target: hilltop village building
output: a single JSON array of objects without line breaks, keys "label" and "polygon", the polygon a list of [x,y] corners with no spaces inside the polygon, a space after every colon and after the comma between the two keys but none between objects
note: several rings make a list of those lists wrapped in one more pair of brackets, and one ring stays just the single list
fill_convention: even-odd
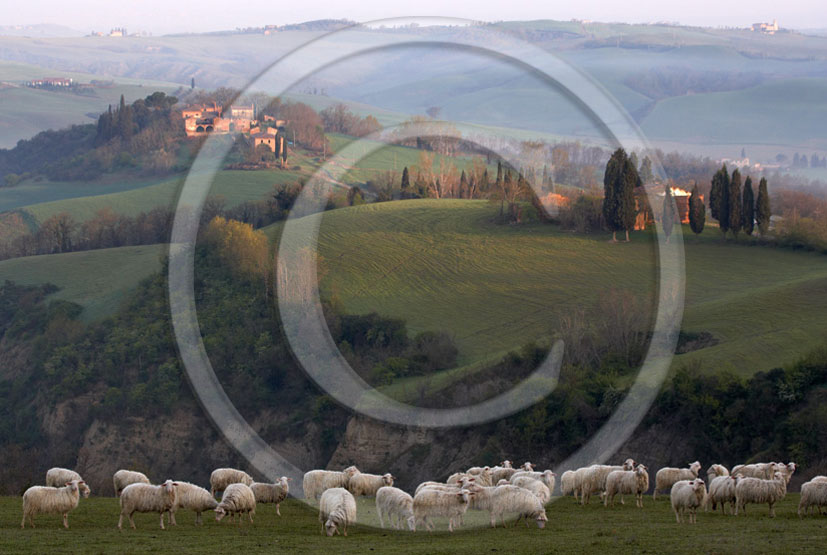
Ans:
[{"label": "hilltop village building", "polygon": [[208,134],[219,134],[240,133],[250,135],[254,143],[254,147],[264,144],[274,153],[283,152],[284,143],[283,128],[286,122],[266,115],[260,121],[256,118],[254,106],[233,106],[226,112],[214,102],[209,105],[192,106],[181,110],[185,125],[185,131],[188,137],[196,137]]},{"label": "hilltop village building", "polygon": [[[649,184],[647,185],[635,188],[635,201],[637,214],[634,226],[634,230],[642,230],[654,223],[656,216],[659,220],[663,202],[659,200],[659,205],[655,207],[649,207],[649,191],[653,191],[656,198],[663,199],[665,195],[662,184]],[[676,205],[678,220],[683,224],[689,224],[689,204],[690,192],[676,187],[672,187],[671,192]],[[700,199],[703,203],[704,196],[700,194]]]}]

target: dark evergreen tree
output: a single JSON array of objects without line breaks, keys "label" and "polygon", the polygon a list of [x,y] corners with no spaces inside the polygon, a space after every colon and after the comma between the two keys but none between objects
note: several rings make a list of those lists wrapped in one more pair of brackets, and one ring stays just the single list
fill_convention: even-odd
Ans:
[{"label": "dark evergreen tree", "polygon": [[729,185],[729,174],[725,163],[721,169],[717,171],[712,180],[709,203],[712,217],[717,220],[720,220],[721,216],[721,202],[725,191],[728,191]]},{"label": "dark evergreen tree", "polygon": [[696,184],[692,190],[689,202],[689,213],[690,227],[694,233],[699,234],[703,231],[705,223],[705,218],[706,208],[698,190],[698,186]]},{"label": "dark evergreen tree", "polygon": [[740,171],[736,168],[733,172],[729,190],[728,200],[728,219],[729,223],[728,227],[736,238],[742,227],[743,220],[742,209],[742,205],[741,176]]},{"label": "dark evergreen tree", "polygon": [[756,218],[759,230],[763,237],[769,229],[771,213],[770,202],[766,178],[762,178],[759,183],[759,187],[756,206]]},{"label": "dark evergreen tree", "polygon": [[464,170],[462,170],[461,174],[459,187],[458,198],[467,198],[468,192],[468,180],[466,174]]},{"label": "dark evergreen tree", "polygon": [[666,242],[668,243],[672,233],[675,222],[675,213],[676,209],[671,190],[671,183],[667,182],[665,185],[664,201],[662,209],[662,215],[661,219],[663,231],[666,238]]},{"label": "dark evergreen tree", "polygon": [[745,181],[743,193],[742,212],[742,228],[747,235],[752,235],[754,228],[755,207],[754,198],[754,194],[751,177],[748,176]]},{"label": "dark evergreen tree", "polygon": [[193,76],[191,79],[191,89],[194,89],[195,87],[195,81]]},{"label": "dark evergreen tree", "polygon": [[402,173],[400,191],[400,195],[402,199],[413,198],[410,182],[408,167],[405,166]]},{"label": "dark evergreen tree", "polygon": [[636,210],[634,190],[639,181],[639,176],[635,166],[622,148],[618,148],[612,155],[607,164],[604,176],[604,188],[603,213],[606,224],[613,234],[613,241],[616,241],[616,231],[626,231],[626,241],[629,242],[629,232],[634,226]]}]

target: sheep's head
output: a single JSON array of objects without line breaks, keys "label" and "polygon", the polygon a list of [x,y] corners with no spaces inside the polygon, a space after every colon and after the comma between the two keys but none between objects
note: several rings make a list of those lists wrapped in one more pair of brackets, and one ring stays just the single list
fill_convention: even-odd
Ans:
[{"label": "sheep's head", "polygon": [[351,467],[348,467],[343,471],[349,478],[359,473],[360,472],[357,467],[353,466],[349,466]]},{"label": "sheep's head", "polygon": [[789,462],[786,466],[789,473],[792,474],[797,470],[797,464],[793,462]]},{"label": "sheep's head", "polygon": [[79,481],[78,484],[81,492],[84,498],[88,498],[91,494],[91,490],[85,482],[86,481]]},{"label": "sheep's head", "polygon": [[279,479],[278,483],[282,488],[284,491],[288,491],[289,487],[289,481],[291,481],[291,479],[287,477],[283,476]]},{"label": "sheep's head", "polygon": [[540,511],[535,518],[536,523],[538,527],[538,528],[542,529],[546,526],[545,525],[548,520],[545,510]]},{"label": "sheep's head", "polygon": [[512,462],[509,460],[503,460],[500,466],[503,468],[512,468]]},{"label": "sheep's head", "polygon": [[691,463],[689,467],[690,471],[695,475],[697,476],[699,474],[701,467],[701,463],[698,461],[694,461],[696,462]]},{"label": "sheep's head", "polygon": [[214,511],[216,514],[216,521],[219,522],[226,516],[226,511],[223,507],[219,506],[214,509]]},{"label": "sheep's head", "polygon": [[80,487],[80,484],[84,484],[84,482],[82,481],[77,480],[73,480],[65,483],[65,486],[69,487],[72,494],[74,494],[78,492]]},{"label": "sheep's head", "polygon": [[645,476],[647,473],[647,469],[643,464],[639,464],[635,469],[635,473],[640,476]]},{"label": "sheep's head", "polygon": [[383,485],[388,486],[392,486],[394,481],[394,477],[389,473],[387,473],[382,476]]},{"label": "sheep's head", "polygon": [[520,467],[522,470],[529,471],[533,471],[534,469],[534,464],[527,461]]},{"label": "sheep's head", "polygon": [[624,462],[623,466],[623,470],[630,471],[628,470],[633,470],[635,466],[635,462],[633,459],[629,458]]},{"label": "sheep's head", "polygon": [[411,515],[406,519],[407,521],[408,527],[410,531],[415,531],[415,516]]},{"label": "sheep's head", "polygon": [[460,504],[468,504],[475,495],[476,493],[473,491],[462,489],[456,494]]},{"label": "sheep's head", "polygon": [[337,525],[332,520],[328,519],[325,524],[325,528],[326,534],[329,538],[330,537],[334,535],[334,533],[338,533]]}]

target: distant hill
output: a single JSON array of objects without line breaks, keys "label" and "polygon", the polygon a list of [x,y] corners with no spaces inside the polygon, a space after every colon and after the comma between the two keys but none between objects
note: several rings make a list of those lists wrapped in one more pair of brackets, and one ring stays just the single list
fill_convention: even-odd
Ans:
[{"label": "distant hill", "polygon": [[35,24],[33,25],[0,25],[0,36],[14,36],[37,37],[77,37],[82,36],[86,33],[66,26],[51,24]]}]

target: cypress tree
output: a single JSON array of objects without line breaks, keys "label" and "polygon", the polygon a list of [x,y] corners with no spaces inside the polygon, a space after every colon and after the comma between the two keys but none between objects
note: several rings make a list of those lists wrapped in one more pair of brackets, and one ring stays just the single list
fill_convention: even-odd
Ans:
[{"label": "cypress tree", "polygon": [[402,199],[412,198],[410,186],[410,181],[408,168],[409,167],[405,166],[402,173],[400,191],[400,195]]},{"label": "cypress tree", "polygon": [[694,233],[699,234],[703,231],[705,223],[705,214],[706,210],[702,199],[701,199],[697,184],[693,187],[689,202],[689,211],[690,227]]},{"label": "cypress tree", "polygon": [[725,163],[720,170],[719,169],[713,177],[709,200],[711,213],[713,218],[720,221],[721,217],[721,202],[724,195],[728,192],[729,182],[729,174]]},{"label": "cypress tree", "polygon": [[625,164],[619,191],[617,197],[622,228],[626,234],[626,242],[630,242],[629,233],[634,227],[637,212],[635,198],[634,189],[642,184],[636,167],[628,157]]},{"label": "cypress tree", "polygon": [[745,233],[751,236],[753,232],[754,228],[755,209],[754,202],[754,195],[751,177],[748,176],[745,181],[743,193],[742,212],[742,226]]},{"label": "cypress tree", "polygon": [[665,185],[665,190],[662,214],[662,225],[664,234],[666,237],[666,241],[668,244],[675,222],[675,211],[674,202],[671,191],[671,185],[668,181]]},{"label": "cypress tree", "polygon": [[464,198],[467,196],[468,186],[468,182],[466,174],[463,169],[461,173],[458,198]]},{"label": "cypress tree", "polygon": [[756,218],[761,236],[765,235],[769,228],[771,212],[770,209],[770,201],[768,193],[766,178],[762,178],[759,183],[759,187],[757,199],[756,212]]},{"label": "cypress tree", "polygon": [[617,188],[616,186],[625,156],[625,152],[619,148],[612,155],[607,163],[604,175],[604,182],[603,217],[608,228],[612,233],[612,241],[616,243],[616,233],[619,228],[617,224],[617,204],[615,198]]},{"label": "cypress tree", "polygon": [[725,166],[719,172],[719,185],[717,195],[717,204],[719,228],[725,236],[729,228],[729,203],[730,179]]},{"label": "cypress tree", "polygon": [[603,215],[607,225],[613,234],[612,240],[616,242],[616,231],[626,231],[626,241],[629,242],[629,232],[634,226],[636,211],[634,189],[639,182],[638,172],[631,160],[622,148],[618,148],[612,155],[608,162],[604,176],[604,188]]},{"label": "cypress tree", "polygon": [[646,156],[641,163],[640,170],[640,175],[641,181],[645,184],[654,181],[654,176],[652,170],[652,163],[650,157]]},{"label": "cypress tree", "polygon": [[729,190],[728,201],[728,213],[729,227],[736,239],[741,228],[743,222],[742,209],[741,172],[736,168],[733,172]]}]

